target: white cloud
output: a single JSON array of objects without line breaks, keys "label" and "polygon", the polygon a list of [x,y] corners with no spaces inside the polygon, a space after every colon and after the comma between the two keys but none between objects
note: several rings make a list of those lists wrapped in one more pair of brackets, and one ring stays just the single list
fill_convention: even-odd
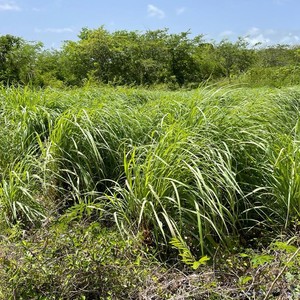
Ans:
[{"label": "white cloud", "polygon": [[296,30],[279,30],[270,28],[264,29],[256,27],[252,27],[244,32],[234,32],[230,30],[227,30],[220,33],[219,37],[223,38],[227,38],[232,41],[236,41],[237,37],[243,37],[248,42],[250,46],[254,46],[258,44],[263,47],[279,44],[296,45],[300,45],[300,29]]},{"label": "white cloud", "polygon": [[186,10],[186,8],[184,7],[179,7],[181,8],[177,8],[176,11],[176,15],[180,15],[184,13]]},{"label": "white cloud", "polygon": [[222,37],[228,37],[234,35],[234,32],[230,30],[227,30],[220,33],[221,38]]},{"label": "white cloud", "polygon": [[299,43],[299,36],[290,32],[289,31],[288,35],[284,36],[280,41],[281,44],[294,44]]},{"label": "white cloud", "polygon": [[300,40],[300,30],[295,30],[287,31],[283,30],[267,29],[262,29],[255,27],[251,27],[246,33],[246,40],[248,41],[250,45],[254,45],[259,42],[262,46],[266,46],[274,44],[287,44],[292,45],[299,44]]},{"label": "white cloud", "polygon": [[249,46],[254,46],[258,44],[264,46],[266,46],[272,43],[272,38],[271,40],[270,34],[274,39],[274,34],[276,37],[276,33],[275,30],[271,29],[263,30],[257,27],[252,27],[246,32],[246,36],[245,40],[251,45]]},{"label": "white cloud", "polygon": [[147,7],[148,15],[151,17],[156,17],[160,19],[163,19],[165,16],[165,12],[157,7],[151,4],[150,3]]},{"label": "white cloud", "polygon": [[21,10],[20,6],[18,6],[15,2],[11,1],[0,1],[0,11],[19,11]]},{"label": "white cloud", "polygon": [[256,35],[260,33],[260,29],[256,27],[253,27],[249,29],[247,33],[249,35]]},{"label": "white cloud", "polygon": [[59,34],[64,33],[68,33],[73,32],[73,29],[66,27],[64,28],[49,28],[43,29],[35,28],[35,30],[33,30],[37,33],[55,33]]},{"label": "white cloud", "polygon": [[244,39],[251,45],[249,46],[254,46],[258,44],[265,46],[271,43],[271,39],[267,37],[262,34],[258,34],[260,35],[253,36],[249,36]]},{"label": "white cloud", "polygon": [[273,29],[269,29],[265,30],[265,33],[268,35],[275,35],[276,33],[277,32]]}]

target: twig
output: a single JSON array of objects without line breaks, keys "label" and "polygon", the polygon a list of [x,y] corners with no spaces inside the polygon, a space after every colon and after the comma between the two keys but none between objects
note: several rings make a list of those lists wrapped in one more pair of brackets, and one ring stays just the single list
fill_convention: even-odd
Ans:
[{"label": "twig", "polygon": [[279,273],[272,283],[263,300],[267,300],[275,284],[284,272],[288,266],[288,265],[295,257],[300,251],[300,248],[298,248],[288,260],[285,265]]}]

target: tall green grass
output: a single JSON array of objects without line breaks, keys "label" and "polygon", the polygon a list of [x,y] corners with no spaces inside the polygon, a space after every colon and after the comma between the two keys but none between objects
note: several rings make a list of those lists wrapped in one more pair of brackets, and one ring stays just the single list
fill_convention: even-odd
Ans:
[{"label": "tall green grass", "polygon": [[50,214],[57,213],[63,214],[66,209],[87,206],[100,216],[105,225],[115,222],[124,237],[128,233],[142,233],[146,242],[165,250],[171,247],[170,243],[176,239],[196,257],[208,253],[213,254],[219,247],[230,248],[237,246],[242,235],[246,239],[259,229],[279,231],[288,228],[300,216],[299,185],[299,107],[300,89],[277,90],[264,88],[254,89],[228,87],[223,89],[203,88],[193,91],[152,91],[124,88],[91,88],[60,91],[48,89],[35,91],[27,88],[4,88],[0,89],[1,127],[0,165],[1,169],[0,202],[2,219],[8,224],[20,223],[26,226],[40,225]]}]

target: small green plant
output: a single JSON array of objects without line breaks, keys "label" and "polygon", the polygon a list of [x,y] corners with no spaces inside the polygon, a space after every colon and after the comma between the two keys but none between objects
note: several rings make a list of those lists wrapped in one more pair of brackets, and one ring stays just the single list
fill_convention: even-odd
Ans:
[{"label": "small green plant", "polygon": [[196,270],[202,265],[206,265],[206,263],[211,259],[207,256],[204,256],[197,260],[195,258],[192,254],[187,245],[183,240],[175,237],[173,237],[170,242],[171,245],[176,249],[177,249],[181,258],[181,261],[185,264],[189,266],[194,270]]}]

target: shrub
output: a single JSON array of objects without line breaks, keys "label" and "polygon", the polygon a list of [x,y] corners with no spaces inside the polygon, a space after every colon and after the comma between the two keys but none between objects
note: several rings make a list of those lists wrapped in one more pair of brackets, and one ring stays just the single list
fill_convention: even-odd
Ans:
[{"label": "shrub", "polygon": [[123,240],[118,233],[112,230],[101,228],[100,223],[82,224],[71,224],[67,225],[63,221],[46,229],[41,229],[34,234],[18,242],[1,244],[0,265],[1,282],[0,293],[3,299],[128,299],[139,290],[147,273],[145,262],[146,255],[136,240]]}]

